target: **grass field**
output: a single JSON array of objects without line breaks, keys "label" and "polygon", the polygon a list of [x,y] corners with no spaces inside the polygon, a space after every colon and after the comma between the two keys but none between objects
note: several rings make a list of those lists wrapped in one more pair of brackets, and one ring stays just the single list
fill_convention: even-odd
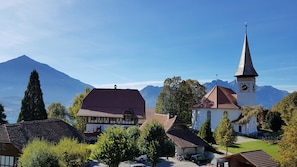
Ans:
[{"label": "grass field", "polygon": [[[262,150],[274,158],[279,157],[278,149],[278,145],[276,144],[267,144],[265,141],[259,140],[256,141],[246,142],[238,144],[236,144],[228,148],[228,152],[235,154],[236,153],[248,151],[257,150]],[[226,149],[220,146],[218,148],[222,150],[224,150]]]}]

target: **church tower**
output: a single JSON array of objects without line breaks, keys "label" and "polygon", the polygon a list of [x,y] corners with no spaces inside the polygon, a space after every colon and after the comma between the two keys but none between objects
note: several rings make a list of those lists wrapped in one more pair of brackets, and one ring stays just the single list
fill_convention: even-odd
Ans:
[{"label": "church tower", "polygon": [[246,31],[243,45],[242,52],[238,68],[235,74],[235,77],[237,77],[238,92],[237,93],[237,102],[239,106],[245,106],[243,105],[252,106],[256,105],[256,78],[258,75],[256,71],[253,66],[252,60],[249,48],[248,41],[247,33]]}]

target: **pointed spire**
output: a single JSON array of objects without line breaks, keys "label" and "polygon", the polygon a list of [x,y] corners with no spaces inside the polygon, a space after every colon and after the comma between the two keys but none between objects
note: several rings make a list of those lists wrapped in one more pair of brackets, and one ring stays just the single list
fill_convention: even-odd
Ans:
[{"label": "pointed spire", "polygon": [[250,76],[255,77],[259,75],[257,73],[253,66],[252,59],[250,53],[248,42],[247,31],[247,24],[245,24],[246,31],[243,45],[242,52],[238,68],[235,74],[235,77],[245,77],[243,76],[252,77]]}]

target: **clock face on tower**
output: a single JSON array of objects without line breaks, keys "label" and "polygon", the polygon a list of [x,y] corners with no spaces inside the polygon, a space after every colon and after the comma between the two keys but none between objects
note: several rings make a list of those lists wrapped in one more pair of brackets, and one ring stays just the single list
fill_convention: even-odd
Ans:
[{"label": "clock face on tower", "polygon": [[240,90],[241,92],[245,92],[249,91],[250,86],[249,85],[251,84],[247,83],[241,83],[240,86]]}]

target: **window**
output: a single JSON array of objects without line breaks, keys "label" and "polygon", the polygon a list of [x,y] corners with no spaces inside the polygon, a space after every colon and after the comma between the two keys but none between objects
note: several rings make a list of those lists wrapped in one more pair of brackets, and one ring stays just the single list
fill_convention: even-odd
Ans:
[{"label": "window", "polygon": [[128,110],[124,112],[124,120],[127,121],[133,121],[133,114],[131,110]]},{"label": "window", "polygon": [[12,156],[4,156],[0,155],[0,167],[12,167],[14,164],[14,157]]},{"label": "window", "polygon": [[0,151],[5,151],[6,149],[6,144],[4,143],[0,143]]}]

